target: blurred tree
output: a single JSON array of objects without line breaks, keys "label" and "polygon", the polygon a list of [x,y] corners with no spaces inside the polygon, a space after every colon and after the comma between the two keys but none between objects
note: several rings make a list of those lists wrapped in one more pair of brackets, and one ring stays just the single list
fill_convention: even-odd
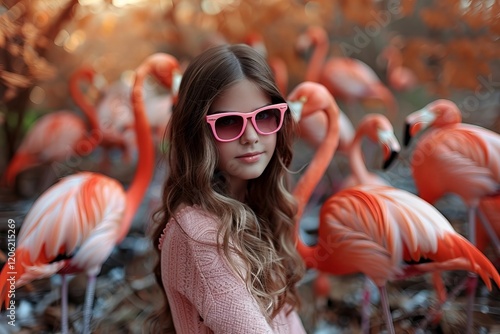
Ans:
[{"label": "blurred tree", "polygon": [[5,157],[8,161],[13,155],[16,143],[20,138],[20,132],[31,89],[37,82],[46,80],[53,77],[56,69],[46,60],[44,55],[62,25],[72,17],[73,8],[78,4],[78,0],[70,0],[61,8],[56,10],[57,6],[43,8],[37,7],[36,1],[24,0],[17,1],[13,0],[6,0],[1,8],[0,19],[0,94],[1,100],[0,111],[5,114],[5,120],[3,124],[6,144]]}]

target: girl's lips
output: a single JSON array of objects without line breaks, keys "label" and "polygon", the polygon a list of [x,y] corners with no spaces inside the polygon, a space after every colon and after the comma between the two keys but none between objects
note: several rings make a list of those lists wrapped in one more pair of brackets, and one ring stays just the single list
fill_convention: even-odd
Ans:
[{"label": "girl's lips", "polygon": [[250,153],[252,154],[247,154],[240,156],[237,157],[237,159],[246,163],[252,163],[257,162],[259,161],[262,154],[263,153]]}]

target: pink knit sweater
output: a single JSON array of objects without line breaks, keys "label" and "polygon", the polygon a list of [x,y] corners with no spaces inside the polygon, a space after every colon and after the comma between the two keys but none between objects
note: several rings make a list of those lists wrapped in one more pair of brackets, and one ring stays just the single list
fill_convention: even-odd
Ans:
[{"label": "pink knit sweater", "polygon": [[162,279],[167,295],[174,321],[175,329],[178,334],[214,333],[246,333],[272,333],[301,334],[306,333],[297,313],[293,311],[287,315],[285,310],[278,314],[269,325],[259,308],[255,299],[249,292],[240,276],[233,271],[223,253],[217,251],[216,238],[218,226],[218,221],[199,207],[194,206],[181,209],[176,215],[176,220],[171,220],[166,226],[160,239]]}]

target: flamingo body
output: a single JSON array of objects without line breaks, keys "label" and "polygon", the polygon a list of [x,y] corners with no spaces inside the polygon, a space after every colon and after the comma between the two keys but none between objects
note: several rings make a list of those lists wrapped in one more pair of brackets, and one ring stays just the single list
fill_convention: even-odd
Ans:
[{"label": "flamingo body", "polygon": [[54,161],[62,161],[67,158],[74,155],[83,149],[91,151],[94,145],[86,141],[87,126],[79,117],[72,112],[64,110],[44,115],[39,119],[27,133],[22,142],[8,166],[5,172],[5,178],[7,185],[11,186],[14,184],[16,176],[23,171],[37,165]]},{"label": "flamingo body", "polygon": [[[466,239],[455,231],[449,222],[429,203],[406,191],[390,187],[371,185],[361,185],[340,191],[325,202],[320,212],[321,222],[318,233],[326,239],[317,245],[328,245],[329,259],[318,264],[318,269],[334,274],[342,274],[363,273],[369,277],[379,286],[384,285],[388,281],[404,276],[406,267],[405,262],[418,262],[422,259],[431,260],[431,264],[427,263],[410,265],[415,269],[425,272],[444,268],[477,272],[491,290],[490,277],[500,286],[500,277],[494,267],[484,255]],[[320,254],[325,251],[317,250]]]},{"label": "flamingo body", "polygon": [[[116,238],[121,227],[121,222],[125,211],[126,201],[125,192],[122,185],[117,181],[103,175],[87,172],[82,172],[65,178],[50,188],[36,200],[23,222],[17,241],[16,258],[16,270],[10,270],[16,272],[16,286],[20,287],[34,280],[52,276],[57,273],[68,273],[84,272],[90,275],[96,275],[116,244]],[[0,300],[5,300],[7,306],[6,292],[3,288],[0,294]],[[7,270],[2,270],[2,279],[7,276]]]},{"label": "flamingo body", "polygon": [[296,46],[300,50],[308,49],[314,45],[314,53],[309,63],[306,75],[306,80],[318,82],[325,86],[336,99],[343,100],[351,103],[357,101],[362,101],[370,99],[380,100],[384,104],[391,118],[395,118],[398,111],[397,103],[392,93],[382,82],[370,66],[360,60],[348,57],[334,57],[327,59],[329,45],[328,36],[324,28],[317,26],[311,26],[304,34],[300,35]]}]

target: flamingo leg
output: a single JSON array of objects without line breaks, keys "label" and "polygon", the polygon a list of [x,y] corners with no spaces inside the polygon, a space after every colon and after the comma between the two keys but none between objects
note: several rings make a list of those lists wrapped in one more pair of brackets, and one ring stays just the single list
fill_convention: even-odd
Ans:
[{"label": "flamingo leg", "polygon": [[86,334],[90,334],[90,322],[92,314],[93,302],[94,297],[95,293],[96,281],[96,276],[94,275],[89,275],[86,290],[85,302],[84,307],[84,324],[83,333]]},{"label": "flamingo leg", "polygon": [[362,333],[367,334],[369,334],[370,324],[370,298],[371,296],[370,291],[369,278],[365,276],[364,287],[362,304],[361,315],[361,323]]},{"label": "flamingo leg", "polygon": [[[476,273],[469,272],[467,276],[467,281],[468,279],[466,294],[467,292],[467,301],[466,316],[467,314],[466,333],[468,334],[472,334],[473,326],[473,306],[475,298],[475,294],[477,286],[477,281],[478,279]],[[468,211],[469,224],[468,225],[468,232],[469,240],[474,246],[476,242],[475,229],[475,223],[476,207],[470,207]]]},{"label": "flamingo leg", "polygon": [[395,334],[395,332],[391,314],[390,312],[389,301],[386,287],[384,286],[379,287],[380,295],[381,302],[385,320],[387,332],[390,334]]},{"label": "flamingo leg", "polygon": [[67,275],[65,274],[61,274],[61,280],[62,278],[61,287],[61,334],[67,334],[68,332],[68,286]]},{"label": "flamingo leg", "polygon": [[438,318],[440,319],[442,315],[442,309],[444,304],[453,302],[460,292],[464,290],[467,284],[468,278],[463,279],[460,283],[453,288],[446,299],[442,299],[439,296],[437,302],[433,309],[429,312],[427,314],[424,320],[419,326],[416,331],[416,333],[423,333],[429,322],[436,320]]},{"label": "flamingo leg", "polygon": [[487,233],[490,237],[491,241],[494,246],[496,254],[500,257],[500,240],[498,237],[491,224],[484,214],[479,208],[477,211],[478,217],[479,217],[482,224]]}]

